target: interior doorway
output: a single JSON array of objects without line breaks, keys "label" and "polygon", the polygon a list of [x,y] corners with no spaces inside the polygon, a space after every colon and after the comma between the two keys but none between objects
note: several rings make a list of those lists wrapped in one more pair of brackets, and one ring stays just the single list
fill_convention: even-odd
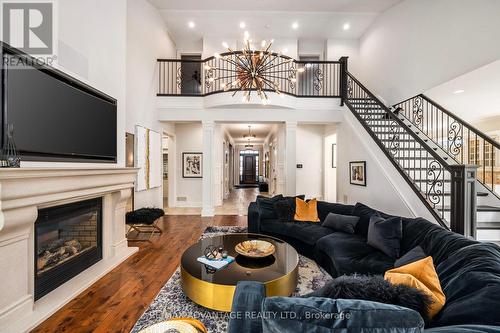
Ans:
[{"label": "interior doorway", "polygon": [[258,183],[259,169],[259,151],[248,150],[240,152],[240,185],[255,185]]}]

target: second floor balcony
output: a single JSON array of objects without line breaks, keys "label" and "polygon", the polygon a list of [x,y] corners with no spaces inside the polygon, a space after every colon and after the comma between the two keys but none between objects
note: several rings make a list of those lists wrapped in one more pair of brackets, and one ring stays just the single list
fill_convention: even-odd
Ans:
[{"label": "second floor balcony", "polygon": [[[158,96],[206,96],[219,93],[228,92],[241,95],[244,101],[247,94],[258,94],[260,89],[262,94],[273,93],[298,97],[318,97],[341,98],[341,70],[347,70],[347,58],[343,58],[338,61],[300,61],[275,53],[256,51],[250,54],[240,51],[236,51],[210,57],[206,59],[197,59],[193,57],[184,57],[180,59],[158,59],[159,72],[158,83]],[[259,75],[259,79],[246,85],[251,89],[242,89],[242,83],[246,81],[245,74]]]}]

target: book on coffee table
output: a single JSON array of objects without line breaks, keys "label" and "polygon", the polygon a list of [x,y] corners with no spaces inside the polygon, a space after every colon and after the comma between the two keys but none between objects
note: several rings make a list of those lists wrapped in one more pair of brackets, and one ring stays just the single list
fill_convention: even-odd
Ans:
[{"label": "book on coffee table", "polygon": [[236,259],[233,257],[229,256],[226,258],[217,259],[213,260],[207,259],[206,257],[202,256],[197,258],[197,261],[201,263],[211,267],[218,270],[226,266],[234,261]]}]

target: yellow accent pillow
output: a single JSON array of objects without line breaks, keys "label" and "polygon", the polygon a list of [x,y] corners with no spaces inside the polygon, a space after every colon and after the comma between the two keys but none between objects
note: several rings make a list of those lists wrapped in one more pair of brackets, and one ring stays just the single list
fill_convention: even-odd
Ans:
[{"label": "yellow accent pillow", "polygon": [[299,198],[296,198],[296,209],[294,217],[294,221],[316,222],[320,222],[317,211],[317,201],[315,198],[310,200],[307,202]]},{"label": "yellow accent pillow", "polygon": [[446,298],[442,290],[439,279],[434,267],[433,261],[431,255],[425,258],[400,267],[389,270],[386,272],[384,278],[392,284],[401,284],[416,288],[431,296],[432,303],[429,307],[429,318],[434,317],[442,308],[446,302]]}]

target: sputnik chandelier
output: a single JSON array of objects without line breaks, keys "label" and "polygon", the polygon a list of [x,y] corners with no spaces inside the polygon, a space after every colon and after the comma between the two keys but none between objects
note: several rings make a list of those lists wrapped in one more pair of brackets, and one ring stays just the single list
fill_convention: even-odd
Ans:
[{"label": "sputnik chandelier", "polygon": [[[305,68],[296,68],[293,59],[270,51],[273,41],[268,43],[263,39],[260,51],[252,50],[251,41],[245,37],[244,44],[244,49],[240,51],[233,51],[226,42],[222,44],[230,52],[221,55],[216,53],[214,57],[224,62],[218,66],[205,65],[207,84],[210,85],[219,80],[224,91],[234,91],[233,96],[239,91],[243,91],[243,102],[250,102],[252,91],[256,91],[263,105],[269,104],[269,98],[267,92],[272,91],[283,98],[281,83],[289,84],[293,89],[297,80],[297,73],[305,72]],[[215,74],[218,70],[219,77]]]}]

